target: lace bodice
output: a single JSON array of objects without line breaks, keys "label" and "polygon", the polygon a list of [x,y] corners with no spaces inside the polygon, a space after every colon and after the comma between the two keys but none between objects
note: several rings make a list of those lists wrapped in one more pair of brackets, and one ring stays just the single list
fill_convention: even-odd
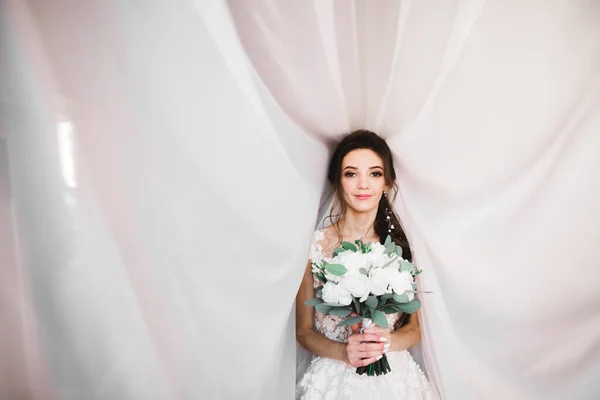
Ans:
[{"label": "lace bodice", "polygon": [[[344,318],[330,315],[325,315],[315,310],[315,328],[326,337],[337,342],[346,342],[351,330],[350,326],[342,327],[338,327],[337,324],[345,319]],[[315,263],[332,258],[330,252],[325,253],[321,244],[325,235],[324,230],[317,230],[314,234],[310,254],[310,260]],[[387,315],[388,324],[392,329],[399,317],[399,313]],[[320,281],[313,277],[313,285],[315,288],[321,285]]]}]

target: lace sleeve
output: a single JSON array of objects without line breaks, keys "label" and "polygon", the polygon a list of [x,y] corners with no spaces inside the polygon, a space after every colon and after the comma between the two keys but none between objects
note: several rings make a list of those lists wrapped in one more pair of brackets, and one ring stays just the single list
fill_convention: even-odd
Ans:
[{"label": "lace sleeve", "polygon": [[311,262],[316,263],[321,262],[324,257],[322,245],[319,243],[324,239],[325,235],[323,230],[316,230],[313,235],[313,238],[311,246],[309,258]]}]

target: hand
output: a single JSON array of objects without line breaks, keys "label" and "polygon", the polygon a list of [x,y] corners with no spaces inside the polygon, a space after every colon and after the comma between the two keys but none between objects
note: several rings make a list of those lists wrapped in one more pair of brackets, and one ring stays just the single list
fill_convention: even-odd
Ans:
[{"label": "hand", "polygon": [[[347,362],[354,367],[366,366],[380,359],[385,351],[389,350],[389,344],[391,340],[390,331],[381,329],[380,327],[368,328],[374,330],[370,332],[359,333],[359,328],[357,324],[351,326],[352,334],[348,338],[348,343],[346,347],[347,357]],[[357,316],[355,314],[350,316]]]},{"label": "hand", "polygon": [[388,352],[392,344],[392,340],[391,329],[389,328],[382,328],[376,325],[374,325],[362,331],[365,334],[372,334],[388,339],[385,341],[384,352],[384,354]]}]

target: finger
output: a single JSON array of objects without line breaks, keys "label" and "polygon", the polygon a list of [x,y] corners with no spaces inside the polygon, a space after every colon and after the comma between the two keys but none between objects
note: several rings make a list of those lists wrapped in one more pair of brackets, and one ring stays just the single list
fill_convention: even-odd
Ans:
[{"label": "finger", "polygon": [[387,344],[381,343],[365,343],[357,346],[357,351],[361,352],[382,351],[384,349]]},{"label": "finger", "polygon": [[381,359],[382,355],[378,355],[378,356],[360,360],[359,364],[361,364],[358,366],[366,366],[373,363],[378,360]]},{"label": "finger", "polygon": [[389,339],[383,335],[377,334],[366,334],[362,333],[364,334],[356,335],[357,339],[361,339],[361,341],[366,342],[389,342]]},{"label": "finger", "polygon": [[363,352],[359,354],[360,357],[358,358],[363,359],[367,359],[376,357],[383,354],[384,352],[381,350],[376,350],[378,351],[373,351]]}]

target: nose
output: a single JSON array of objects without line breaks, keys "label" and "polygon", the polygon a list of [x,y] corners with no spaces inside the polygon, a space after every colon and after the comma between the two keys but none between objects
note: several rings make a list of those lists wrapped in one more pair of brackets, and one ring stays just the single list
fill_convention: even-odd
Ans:
[{"label": "nose", "polygon": [[368,189],[368,178],[365,176],[361,176],[358,180],[358,188],[361,189]]}]

